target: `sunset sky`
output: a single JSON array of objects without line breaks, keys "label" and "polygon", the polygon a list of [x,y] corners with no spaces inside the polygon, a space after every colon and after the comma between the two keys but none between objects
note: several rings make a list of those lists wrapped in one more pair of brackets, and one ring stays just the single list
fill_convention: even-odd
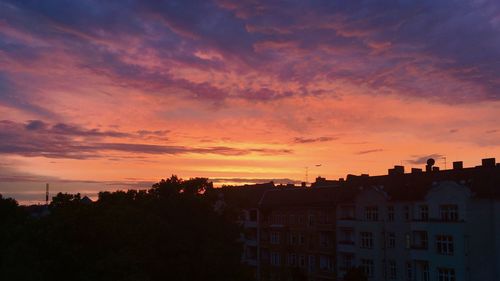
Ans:
[{"label": "sunset sky", "polygon": [[97,191],[148,187],[154,182],[174,174],[184,177],[210,177],[216,185],[268,181],[297,183],[305,180],[305,169],[309,166],[309,182],[318,175],[334,179],[350,174],[384,174],[391,166],[422,167],[427,157],[434,157],[438,166],[444,168],[444,156],[449,169],[452,161],[463,160],[465,166],[479,165],[482,158],[500,156],[500,0],[448,1],[207,1],[118,1],[82,0],[14,1],[0,0],[0,193],[26,203],[42,200],[46,181],[53,191],[78,192],[93,196]]}]

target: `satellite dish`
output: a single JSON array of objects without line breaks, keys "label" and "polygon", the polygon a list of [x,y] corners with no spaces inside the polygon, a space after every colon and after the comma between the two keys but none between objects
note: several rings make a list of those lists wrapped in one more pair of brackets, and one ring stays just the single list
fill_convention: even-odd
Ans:
[{"label": "satellite dish", "polygon": [[429,158],[427,161],[427,165],[432,166],[435,164],[435,160],[433,158]]}]

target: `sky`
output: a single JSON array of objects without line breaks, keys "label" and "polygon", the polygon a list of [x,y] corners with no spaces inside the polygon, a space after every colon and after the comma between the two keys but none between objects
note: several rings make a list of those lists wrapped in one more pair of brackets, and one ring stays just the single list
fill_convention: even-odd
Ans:
[{"label": "sky", "polygon": [[147,188],[154,182],[174,174],[183,178],[208,177],[217,185],[263,182],[273,180],[277,183],[298,183],[319,176],[335,179],[351,174],[385,174],[394,164],[422,168],[427,158],[433,157],[441,168],[450,167],[452,161],[463,160],[465,166],[479,165],[482,158],[500,156],[500,2],[496,0],[450,1],[331,1],[181,0],[159,1],[129,0],[111,1],[89,0],[0,0],[0,193],[26,203],[43,201],[45,184],[50,182],[51,192],[77,192],[94,197],[99,190]]}]

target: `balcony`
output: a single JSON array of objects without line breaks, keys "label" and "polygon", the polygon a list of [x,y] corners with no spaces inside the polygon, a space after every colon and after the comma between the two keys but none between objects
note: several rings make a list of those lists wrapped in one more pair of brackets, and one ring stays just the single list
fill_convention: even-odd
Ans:
[{"label": "balcony", "polygon": [[257,266],[257,260],[255,259],[245,259],[244,261],[247,265],[251,266],[255,266],[253,267]]},{"label": "balcony", "polygon": [[244,240],[243,239],[244,244],[249,246],[253,246],[256,247],[258,243],[256,239],[254,238],[249,238]]},{"label": "balcony", "polygon": [[352,252],[356,251],[355,243],[351,241],[344,241],[340,242],[340,240],[337,244],[337,251],[340,252]]},{"label": "balcony", "polygon": [[243,226],[245,228],[257,228],[257,221],[244,221]]}]

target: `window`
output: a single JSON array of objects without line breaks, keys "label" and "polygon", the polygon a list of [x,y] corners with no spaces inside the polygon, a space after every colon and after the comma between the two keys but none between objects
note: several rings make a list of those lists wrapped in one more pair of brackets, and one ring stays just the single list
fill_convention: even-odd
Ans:
[{"label": "window", "polygon": [[396,261],[392,260],[390,260],[388,265],[389,269],[389,279],[396,280],[397,278],[397,266]]},{"label": "window", "polygon": [[271,264],[275,266],[279,266],[281,261],[280,260],[281,256],[280,258],[280,253],[276,252],[271,252]]},{"label": "window", "polygon": [[353,267],[353,260],[354,258],[353,254],[347,253],[342,253],[341,256],[341,268],[347,271],[348,270]]},{"label": "window", "polygon": [[405,234],[405,243],[406,249],[410,249],[411,247],[411,238],[410,234],[406,233],[408,234]]},{"label": "window", "polygon": [[299,236],[299,243],[300,245],[304,245],[305,243],[305,238],[304,234],[300,233]]},{"label": "window", "polygon": [[295,266],[297,263],[297,257],[295,253],[290,253],[288,256],[288,265],[291,266]]},{"label": "window", "polygon": [[280,242],[280,233],[276,231],[272,231],[271,233],[270,240],[271,244],[279,244]]},{"label": "window", "polygon": [[257,221],[257,210],[251,210],[249,214],[249,220],[253,222]]},{"label": "window", "polygon": [[420,205],[419,208],[419,219],[422,221],[428,221],[429,219],[429,209],[427,205]]},{"label": "window", "polygon": [[340,231],[339,240],[339,244],[349,244],[353,245],[355,244],[354,239],[354,232],[352,228],[341,228]]},{"label": "window", "polygon": [[453,255],[454,251],[453,238],[451,235],[437,235],[436,238],[436,248],[438,253],[444,255]]},{"label": "window", "polygon": [[394,232],[389,232],[387,236],[387,248],[395,248],[396,246],[396,236]]},{"label": "window", "polygon": [[354,206],[348,205],[350,206],[341,206],[340,211],[340,219],[345,220],[353,220],[355,217],[355,210]]},{"label": "window", "polygon": [[413,234],[413,243],[412,248],[417,249],[427,249],[428,247],[428,235],[426,231],[414,231]]},{"label": "window", "polygon": [[303,225],[304,223],[304,215],[299,215],[298,218],[298,224]]},{"label": "window", "polygon": [[283,214],[279,216],[278,219],[278,224],[279,224],[283,225],[287,223],[287,216]]},{"label": "window", "polygon": [[438,281],[456,281],[456,279],[455,270],[451,268],[438,268]]},{"label": "window", "polygon": [[315,216],[312,214],[309,215],[308,224],[309,226],[313,226],[315,223]]},{"label": "window", "polygon": [[429,266],[428,262],[425,262],[422,266],[422,270],[421,281],[429,281],[430,279],[429,270]]},{"label": "window", "polygon": [[362,232],[360,233],[361,237],[361,248],[372,249],[373,247],[373,234],[370,232]]},{"label": "window", "polygon": [[378,221],[378,207],[374,206],[370,206],[372,207],[366,207],[365,210],[365,219],[368,221]]},{"label": "window", "polygon": [[298,241],[296,233],[290,232],[289,235],[289,244],[292,245],[296,245]]},{"label": "window", "polygon": [[373,278],[374,274],[374,264],[373,260],[369,259],[361,259],[361,267],[368,278]]},{"label": "window", "polygon": [[410,216],[410,210],[409,206],[404,206],[404,216],[406,221],[407,219],[407,221],[411,219]]},{"label": "window", "polygon": [[440,212],[441,220],[446,221],[458,221],[458,206],[456,205],[440,205]]},{"label": "window", "polygon": [[390,221],[394,221],[395,219],[395,215],[394,206],[388,206],[387,209],[387,220]]},{"label": "window", "polygon": [[329,232],[320,232],[319,242],[321,247],[326,248],[330,247],[331,242],[331,238]]},{"label": "window", "polygon": [[315,256],[313,255],[309,255],[308,270],[310,272],[315,272],[316,263]]},{"label": "window", "polygon": [[408,281],[412,281],[412,266],[411,262],[407,262],[406,265],[406,277]]},{"label": "window", "polygon": [[305,267],[306,263],[305,261],[305,257],[304,255],[300,255],[299,258],[299,266],[301,267]]},{"label": "window", "polygon": [[322,255],[320,257],[320,270],[325,271],[332,271],[333,269],[333,265],[332,258],[328,256]]},{"label": "window", "polygon": [[322,224],[326,224],[328,223],[327,216],[327,212],[323,210],[321,211],[319,211],[318,214],[317,223]]}]

